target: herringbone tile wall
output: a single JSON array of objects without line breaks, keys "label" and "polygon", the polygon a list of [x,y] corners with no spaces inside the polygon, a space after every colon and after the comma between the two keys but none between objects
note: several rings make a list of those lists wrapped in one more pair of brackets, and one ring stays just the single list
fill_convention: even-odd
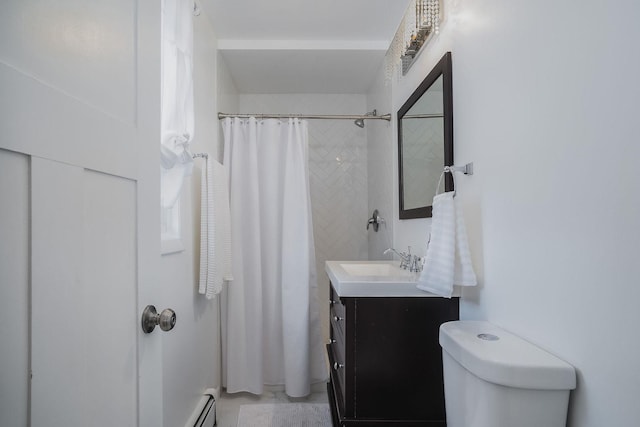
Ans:
[{"label": "herringbone tile wall", "polygon": [[[366,223],[368,216],[367,154],[366,129],[358,128],[351,120],[309,120],[309,159],[310,185],[321,317],[324,335],[328,340],[328,307],[329,287],[324,265],[326,260],[368,260],[368,249]],[[239,97],[240,111],[249,113],[308,114],[364,114],[366,110],[366,97],[362,95],[346,95],[304,94],[276,95],[246,94]]]},{"label": "herringbone tile wall", "polygon": [[[392,123],[384,121],[371,121],[367,123],[368,171],[368,212],[370,216],[374,209],[378,209],[380,216],[384,218],[386,222],[377,232],[370,231],[368,235],[368,259],[373,260],[392,259],[392,255],[382,255],[385,249],[393,246],[394,228],[394,201],[396,197],[397,180],[395,176],[397,172],[397,161],[394,154],[397,143],[395,128]],[[383,72],[379,72],[378,79],[367,96],[368,112],[376,108],[379,115],[390,113],[395,115],[391,101],[391,84],[385,84],[385,77]]]},{"label": "herringbone tile wall", "polygon": [[309,162],[312,205],[314,220],[314,234],[316,245],[316,257],[322,266],[326,260],[345,260],[368,259],[366,226],[367,212],[367,153],[363,129],[358,128],[351,122],[343,121],[336,123],[329,121],[316,121],[310,128],[310,143]]}]

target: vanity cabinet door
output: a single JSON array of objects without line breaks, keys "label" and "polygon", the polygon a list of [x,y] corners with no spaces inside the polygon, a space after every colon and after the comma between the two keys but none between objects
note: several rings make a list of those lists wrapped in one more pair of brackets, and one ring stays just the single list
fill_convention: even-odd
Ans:
[{"label": "vanity cabinet door", "polygon": [[359,419],[414,420],[445,421],[445,414],[441,348],[438,341],[439,328],[442,323],[458,318],[458,299],[430,298],[358,298],[355,307],[355,338],[353,349],[355,356],[356,375],[354,392],[357,397],[354,416]]},{"label": "vanity cabinet door", "polygon": [[441,349],[438,340],[439,326],[445,322],[458,319],[459,298],[401,297],[340,297],[331,286],[330,330],[331,342],[326,346],[332,370],[328,387],[331,408],[335,426],[435,426],[446,426],[445,415]]}]

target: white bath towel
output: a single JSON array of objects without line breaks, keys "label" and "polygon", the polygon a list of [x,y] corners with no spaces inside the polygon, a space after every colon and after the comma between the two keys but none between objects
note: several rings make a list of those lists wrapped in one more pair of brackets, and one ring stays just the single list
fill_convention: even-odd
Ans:
[{"label": "white bath towel", "polygon": [[224,166],[211,158],[206,158],[206,167],[202,169],[201,180],[201,228],[199,293],[204,295],[209,299],[220,293],[224,281],[233,281],[231,265],[231,258],[230,215],[227,176]]},{"label": "white bath towel", "polygon": [[418,281],[417,288],[445,297],[450,298],[453,292],[453,285],[468,286],[473,286],[477,284],[476,277],[472,266],[465,225],[461,210],[454,196],[454,192],[447,192],[435,196],[433,200],[433,210],[430,242],[428,246],[423,269]]}]

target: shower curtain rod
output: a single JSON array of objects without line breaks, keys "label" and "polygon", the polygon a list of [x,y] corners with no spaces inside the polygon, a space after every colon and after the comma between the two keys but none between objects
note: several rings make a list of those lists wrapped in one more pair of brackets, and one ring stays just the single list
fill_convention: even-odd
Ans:
[{"label": "shower curtain rod", "polygon": [[364,120],[373,119],[380,119],[390,121],[391,119],[391,114],[387,114],[378,116],[370,115],[321,115],[285,114],[233,114],[218,112],[218,118],[221,119],[228,117],[247,118],[254,117],[258,119],[264,119],[271,118],[280,119],[287,118],[310,119],[337,119],[356,120],[360,119]]}]

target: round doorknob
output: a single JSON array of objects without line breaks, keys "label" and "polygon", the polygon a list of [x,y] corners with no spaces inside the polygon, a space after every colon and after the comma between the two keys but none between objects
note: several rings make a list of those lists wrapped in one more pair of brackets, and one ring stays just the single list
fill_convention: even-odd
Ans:
[{"label": "round doorknob", "polygon": [[163,331],[169,331],[175,326],[176,320],[176,313],[171,309],[165,309],[159,314],[158,314],[154,305],[148,305],[143,311],[141,323],[143,331],[146,333],[151,333],[158,324]]}]

